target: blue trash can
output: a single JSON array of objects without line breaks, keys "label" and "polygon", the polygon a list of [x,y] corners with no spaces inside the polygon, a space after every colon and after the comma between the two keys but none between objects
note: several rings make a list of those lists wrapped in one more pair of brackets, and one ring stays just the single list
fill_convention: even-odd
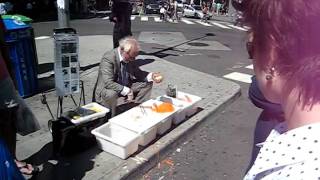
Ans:
[{"label": "blue trash can", "polygon": [[38,87],[37,70],[38,62],[36,52],[34,37],[33,28],[29,25],[24,23],[24,22],[13,19],[3,19],[4,23],[7,30],[5,37],[5,42],[9,45],[10,55],[12,62],[15,78],[14,80],[18,90],[19,94],[23,97],[30,96],[37,93]]}]

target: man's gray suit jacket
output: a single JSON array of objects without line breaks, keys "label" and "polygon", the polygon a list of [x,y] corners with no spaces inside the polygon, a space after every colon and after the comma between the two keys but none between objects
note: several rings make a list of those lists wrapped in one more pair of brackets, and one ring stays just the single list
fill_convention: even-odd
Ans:
[{"label": "man's gray suit jacket", "polygon": [[[97,81],[94,88],[93,99],[95,99],[95,97],[99,97],[100,93],[105,89],[113,90],[119,94],[123,89],[124,86],[118,83],[117,81],[121,73],[120,72],[120,60],[118,51],[118,47],[114,49],[105,53],[102,58],[99,69]],[[129,82],[130,84],[134,82],[145,82],[148,74],[149,73],[140,69],[138,64],[134,61],[128,63]]]}]

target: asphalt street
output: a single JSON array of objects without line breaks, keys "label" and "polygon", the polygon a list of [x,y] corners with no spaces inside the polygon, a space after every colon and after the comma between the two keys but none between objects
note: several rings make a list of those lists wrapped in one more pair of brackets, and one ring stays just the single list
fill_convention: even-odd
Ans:
[{"label": "asphalt street", "polygon": [[[170,152],[165,159],[159,160],[159,164],[144,175],[141,179],[153,179],[157,180],[172,179],[189,179],[193,180],[212,179],[229,179],[227,180],[239,179],[243,176],[250,160],[253,141],[253,134],[256,122],[261,111],[253,106],[249,101],[247,97],[247,93],[249,85],[249,79],[253,72],[250,65],[252,64],[248,57],[245,47],[246,32],[241,28],[233,27],[231,23],[216,21],[211,21],[207,24],[202,23],[195,19],[185,19],[177,23],[158,22],[156,18],[152,16],[147,16],[147,19],[135,15],[132,19],[132,31],[134,36],[140,40],[153,42],[153,46],[142,47],[142,51],[146,49],[154,53],[153,55],[163,58],[168,61],[219,77],[223,78],[227,77],[241,86],[242,96],[218,115],[214,115],[210,117],[185,138],[184,142]],[[80,36],[101,35],[112,35],[113,24],[106,18],[101,17],[99,18],[76,20],[71,21],[71,27],[75,28]],[[56,21],[46,22],[33,23],[36,39],[46,38],[52,36],[53,30],[58,25]],[[186,50],[182,50],[178,48],[183,46],[188,46],[193,47]]]}]

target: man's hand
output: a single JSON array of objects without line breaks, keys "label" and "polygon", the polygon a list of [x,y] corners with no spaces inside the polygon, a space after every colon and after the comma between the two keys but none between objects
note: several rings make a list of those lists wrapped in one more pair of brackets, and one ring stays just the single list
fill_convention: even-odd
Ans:
[{"label": "man's hand", "polygon": [[118,21],[117,17],[113,17],[112,20],[112,22],[116,22],[115,23]]},{"label": "man's hand", "polygon": [[158,72],[156,73],[152,73],[152,78],[154,82],[158,83],[162,82],[163,78],[163,76]]},{"label": "man's hand", "polygon": [[130,91],[127,95],[127,99],[125,99],[129,102],[132,102],[134,97],[133,92],[130,88]]}]

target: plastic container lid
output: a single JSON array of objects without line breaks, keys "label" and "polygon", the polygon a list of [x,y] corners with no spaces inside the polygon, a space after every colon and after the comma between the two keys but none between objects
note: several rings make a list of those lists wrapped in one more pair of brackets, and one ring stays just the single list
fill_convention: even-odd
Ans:
[{"label": "plastic container lid", "polygon": [[3,15],[1,16],[3,20],[4,19],[11,19],[24,22],[24,23],[28,24],[32,22],[33,21],[32,19],[28,17],[23,15],[16,14],[14,15]]},{"label": "plastic container lid", "polygon": [[3,21],[5,25],[6,29],[10,31],[10,30],[14,30],[23,29],[30,28],[30,25],[25,24],[24,22],[13,19],[3,19]]}]

